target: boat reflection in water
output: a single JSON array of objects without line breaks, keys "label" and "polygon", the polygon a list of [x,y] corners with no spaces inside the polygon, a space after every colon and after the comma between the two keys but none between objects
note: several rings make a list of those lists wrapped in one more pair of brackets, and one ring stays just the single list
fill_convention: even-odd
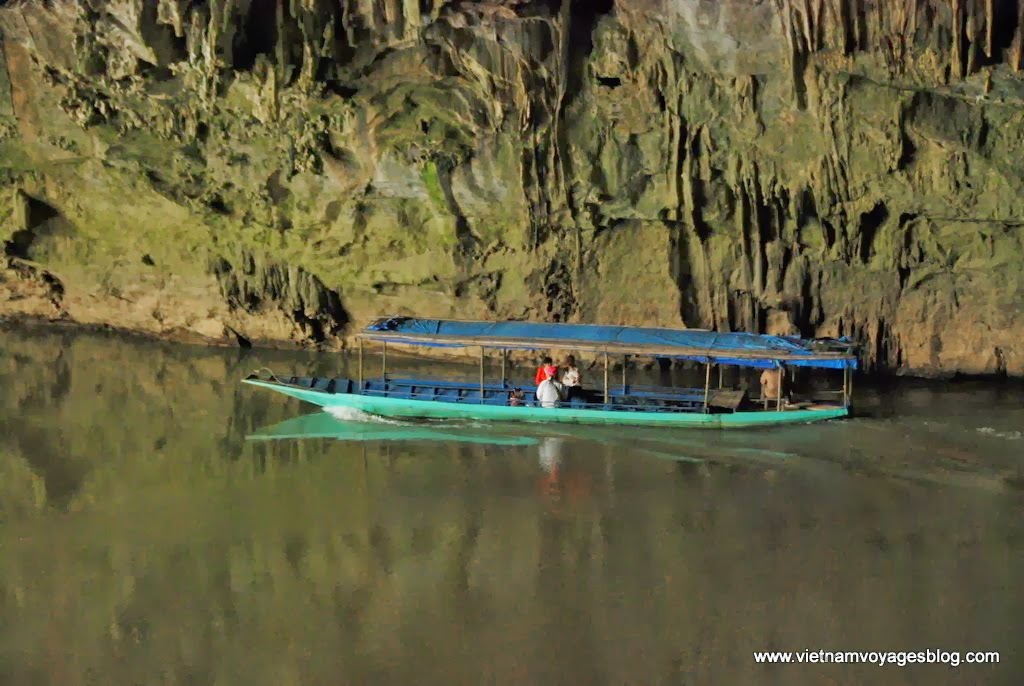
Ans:
[{"label": "boat reflection in water", "polygon": [[573,434],[547,435],[540,433],[519,435],[462,424],[403,421],[385,419],[362,413],[347,414],[342,418],[328,412],[317,412],[283,421],[245,436],[250,441],[305,440],[324,439],[351,442],[418,442],[427,441],[514,447],[537,447],[537,458],[540,469],[537,487],[550,509],[566,498],[572,503],[577,503],[589,495],[591,488],[590,478],[580,470],[566,469],[564,452],[567,441],[581,438]]},{"label": "boat reflection in water", "polygon": [[[572,436],[546,436],[541,438],[538,448],[538,459],[541,473],[537,481],[537,487],[549,515],[568,515],[578,511],[593,499],[595,486],[594,479],[588,472],[587,466],[571,459],[566,459],[567,446],[573,441]],[[596,488],[608,490],[613,479],[609,478]]]},{"label": "boat reflection in water", "polygon": [[560,437],[546,437],[541,440],[538,451],[539,455],[539,464],[544,474],[538,483],[541,492],[549,496],[556,496],[560,489],[560,469],[563,461],[562,450],[565,438]]},{"label": "boat reflection in water", "polygon": [[539,461],[542,468],[546,473],[556,475],[562,461],[562,446],[565,439],[561,437],[546,437],[540,442],[539,455]]},{"label": "boat reflection in water", "polygon": [[356,442],[375,441],[436,441],[509,446],[530,446],[539,444],[537,438],[487,431],[473,430],[463,425],[405,421],[388,421],[359,413],[342,418],[327,412],[315,412],[278,423],[246,436],[246,440],[257,441],[308,439],[331,439]]}]

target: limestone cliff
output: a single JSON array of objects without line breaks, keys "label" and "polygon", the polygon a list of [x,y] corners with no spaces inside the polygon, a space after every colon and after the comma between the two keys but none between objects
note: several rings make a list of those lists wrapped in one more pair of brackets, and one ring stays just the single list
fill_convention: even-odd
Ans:
[{"label": "limestone cliff", "polygon": [[1024,3],[1016,0],[571,0],[15,0],[0,7],[0,235],[7,257],[0,279],[0,311],[227,340],[338,342],[352,322],[385,312],[676,325],[855,337],[873,366],[913,373],[985,372],[1024,375],[1024,77]]}]

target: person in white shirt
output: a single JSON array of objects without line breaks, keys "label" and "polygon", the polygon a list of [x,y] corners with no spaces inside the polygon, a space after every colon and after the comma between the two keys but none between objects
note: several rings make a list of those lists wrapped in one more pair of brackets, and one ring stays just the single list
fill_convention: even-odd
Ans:
[{"label": "person in white shirt", "polygon": [[576,397],[583,397],[584,395],[581,383],[581,375],[579,370],[576,365],[576,361],[573,355],[568,355],[565,360],[564,367],[564,371],[561,378],[561,382],[564,388],[564,392],[566,399],[570,400]]},{"label": "person in white shirt", "polygon": [[557,407],[563,396],[563,387],[561,383],[548,376],[537,386],[536,395],[537,399],[541,407],[546,408],[550,408]]}]

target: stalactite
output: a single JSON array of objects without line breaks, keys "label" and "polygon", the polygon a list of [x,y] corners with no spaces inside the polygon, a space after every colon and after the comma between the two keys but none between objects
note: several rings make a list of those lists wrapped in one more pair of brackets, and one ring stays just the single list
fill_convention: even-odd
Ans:
[{"label": "stalactite", "polygon": [[[448,261],[466,257],[461,244],[433,246],[435,233],[448,239],[451,204],[432,205],[424,161],[451,154],[445,192],[467,199],[465,220],[475,230],[487,227],[478,262],[458,261],[458,283],[480,276],[489,255],[501,256],[485,267],[508,276],[550,270],[552,252],[574,276],[558,301],[577,300],[581,318],[601,313],[586,310],[594,273],[615,287],[681,289],[687,325],[752,328],[784,324],[781,303],[795,302],[793,321],[805,334],[832,333],[836,325],[878,344],[877,358],[891,356],[912,323],[896,296],[938,293],[944,277],[920,275],[957,250],[936,237],[918,262],[897,258],[898,231],[885,225],[867,246],[859,219],[874,199],[890,193],[893,217],[946,203],[957,213],[979,206],[980,168],[991,161],[984,200],[1012,206],[1002,179],[1016,172],[1014,138],[993,127],[984,146],[973,136],[960,137],[961,106],[986,115],[1008,102],[965,102],[967,89],[947,88],[936,75],[948,72],[950,83],[979,71],[992,100],[1004,99],[1014,81],[995,61],[1022,68],[1022,26],[1002,26],[1004,6],[989,0],[781,0],[748,8],[767,17],[764,36],[727,17],[719,30],[733,31],[740,58],[720,60],[659,9],[679,2],[615,2],[610,15],[590,28],[594,55],[579,53],[587,41],[567,35],[563,17],[591,3],[540,1],[485,3],[397,0],[259,2],[159,0],[159,38],[181,51],[171,32],[185,36],[190,61],[139,67],[130,80],[64,74],[55,67],[46,86],[103,114],[73,120],[118,131],[129,125],[190,147],[164,151],[178,162],[147,171],[163,199],[188,211],[218,198],[217,241],[261,240],[264,230],[273,237],[238,289],[249,296],[274,295],[311,316],[321,291],[295,271],[309,260],[328,281],[370,291],[386,264],[364,268],[383,252],[438,266],[440,288],[448,288]],[[647,265],[636,274],[614,274],[622,255],[606,254],[641,222],[670,227],[672,247],[666,284],[658,284]],[[496,315],[534,316],[534,303],[515,292],[501,308]],[[845,309],[836,301],[861,287],[875,292]],[[747,42],[772,57],[749,70]],[[779,110],[790,78],[799,112]],[[304,171],[303,178],[270,183],[277,169]],[[291,199],[261,206],[273,185]],[[280,243],[315,246],[299,255],[268,245]],[[451,307],[458,309],[477,294],[462,289]],[[252,205],[242,229],[231,212]],[[55,140],[76,138],[77,131],[46,131]],[[342,113],[365,125],[333,126]],[[127,138],[111,148],[111,159],[133,144]],[[124,20],[108,37],[139,28]],[[956,236],[969,243],[970,228]]]},{"label": "stalactite", "polygon": [[974,14],[968,16],[966,24],[965,31],[967,42],[967,58],[966,75],[969,76],[975,72],[977,67],[978,43],[978,33]]},{"label": "stalactite", "polygon": [[963,62],[961,54],[962,36],[963,32],[962,23],[963,23],[962,0],[951,0],[952,21],[950,59],[950,72],[951,76],[957,79],[963,78]]},{"label": "stalactite", "polygon": [[157,18],[158,22],[172,26],[176,37],[181,38],[185,37],[185,31],[183,5],[184,0],[159,0],[157,8]]},{"label": "stalactite", "polygon": [[1024,1],[1018,4],[1018,13],[1016,30],[1011,45],[1009,60],[1011,68],[1016,72],[1020,72],[1024,67]]},{"label": "stalactite", "polygon": [[813,51],[816,49],[812,27],[813,17],[811,13],[811,0],[804,0],[803,4],[802,19],[802,27],[804,42],[807,47],[808,51]]},{"label": "stalactite", "polygon": [[861,4],[863,0],[852,0],[853,4],[853,17],[855,24],[855,38],[857,49],[861,49],[865,44],[867,39],[866,32],[866,27],[864,23],[864,14]]},{"label": "stalactite", "polygon": [[783,30],[788,48],[788,58],[792,77],[794,102],[798,100],[796,81],[796,72],[798,61],[797,47],[794,34],[791,0],[777,0],[775,5],[781,21]]},{"label": "stalactite", "polygon": [[985,0],[986,4],[985,16],[986,18],[986,33],[985,54],[987,58],[992,58],[993,54],[993,46],[994,24],[995,17],[994,6],[995,0]]}]

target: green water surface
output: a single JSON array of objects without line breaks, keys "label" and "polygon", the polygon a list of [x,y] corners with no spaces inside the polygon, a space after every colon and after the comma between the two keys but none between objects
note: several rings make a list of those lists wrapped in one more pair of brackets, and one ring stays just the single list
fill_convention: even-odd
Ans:
[{"label": "green water surface", "polygon": [[[763,431],[703,432],[605,427],[497,427],[479,423],[382,422],[368,417],[311,415],[300,403],[240,385],[237,380],[261,365],[292,373],[346,373],[340,355],[201,349],[93,335],[4,332],[0,341],[0,684],[903,684],[1015,684],[1024,682],[1024,498],[1022,492],[1024,392],[1008,384],[903,384],[883,390],[860,384],[856,419]],[[754,650],[925,650],[1000,650],[999,666],[758,666]],[[419,362],[438,375],[474,377],[475,369]]]}]

